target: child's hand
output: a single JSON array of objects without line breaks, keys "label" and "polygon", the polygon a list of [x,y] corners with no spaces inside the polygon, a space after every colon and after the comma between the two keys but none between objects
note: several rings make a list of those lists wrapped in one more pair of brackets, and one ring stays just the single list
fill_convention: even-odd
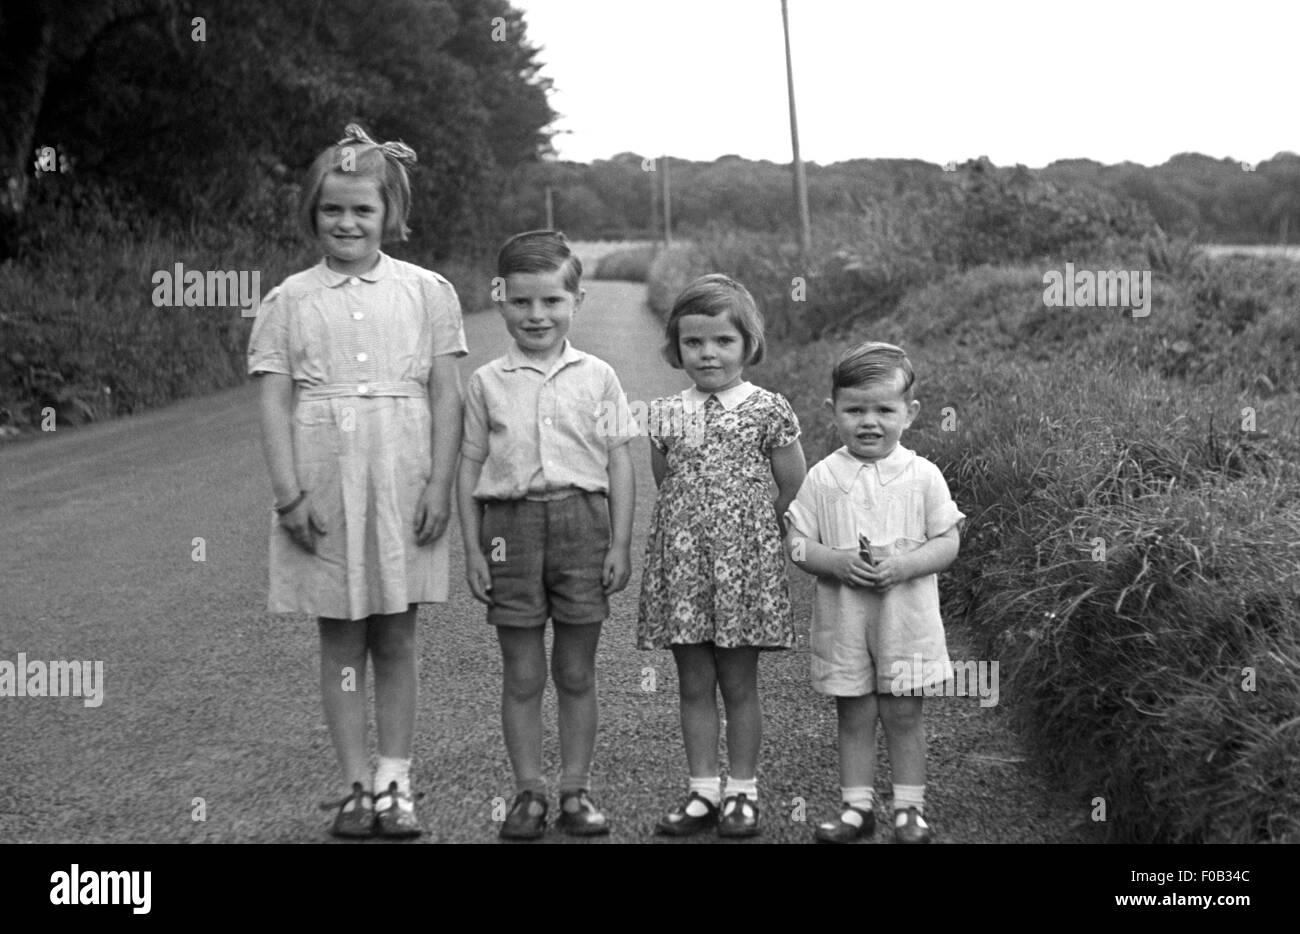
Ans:
[{"label": "child's hand", "polygon": [[873,585],[872,566],[863,561],[856,549],[835,549],[831,561],[834,577],[848,586],[863,587]]},{"label": "child's hand", "polygon": [[867,585],[882,592],[889,590],[893,586],[904,582],[909,579],[902,563],[897,556],[891,556],[878,560],[870,570],[870,576],[874,579]]},{"label": "child's hand", "polygon": [[441,537],[448,524],[450,513],[449,499],[447,495],[439,495],[432,487],[427,485],[422,493],[417,505],[415,520],[416,541],[418,546],[425,546]]},{"label": "child's hand", "polygon": [[290,512],[280,517],[280,524],[288,533],[296,545],[311,554],[316,554],[316,537],[326,535],[325,524],[311,507],[309,494]]},{"label": "child's hand", "polygon": [[627,586],[631,572],[629,551],[624,547],[612,546],[608,551],[603,562],[602,575],[604,594],[608,596],[622,590]]},{"label": "child's hand", "polygon": [[493,601],[490,593],[492,588],[491,577],[486,557],[480,552],[476,550],[470,550],[466,555],[466,578],[472,594],[479,601],[490,606]]}]

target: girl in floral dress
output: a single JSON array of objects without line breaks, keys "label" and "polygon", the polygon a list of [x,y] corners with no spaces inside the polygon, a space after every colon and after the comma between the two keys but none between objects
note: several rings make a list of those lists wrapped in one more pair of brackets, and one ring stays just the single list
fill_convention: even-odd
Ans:
[{"label": "girl in floral dress", "polygon": [[[692,379],[693,385],[678,395],[653,401],[648,409],[653,473],[659,492],[647,545],[638,618],[638,644],[641,649],[672,648],[679,676],[681,720],[690,780],[688,797],[657,823],[658,832],[681,837],[716,826],[720,836],[752,836],[759,833],[756,774],[762,732],[757,674],[759,650],[791,648],[794,638],[781,519],[805,477],[798,420],[786,399],[743,380],[743,367],[760,362],[764,352],[763,321],[748,290],[727,276],[713,274],[693,281],[678,297],[666,324],[665,359]],[[723,798],[718,749],[720,722],[716,695],[720,687],[726,710],[729,773]],[[770,492],[773,477],[778,488],[775,503]]]}]

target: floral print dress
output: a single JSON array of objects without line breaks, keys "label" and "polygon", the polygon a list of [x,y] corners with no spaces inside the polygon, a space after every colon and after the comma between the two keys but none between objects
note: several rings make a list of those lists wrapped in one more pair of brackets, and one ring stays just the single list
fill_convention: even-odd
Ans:
[{"label": "floral print dress", "polygon": [[772,492],[771,452],[798,439],[800,432],[797,418],[785,397],[754,386],[748,396],[728,410],[714,395],[701,405],[690,400],[691,391],[651,402],[647,416],[651,443],[667,458],[667,472],[660,486],[645,555],[638,618],[638,646],[643,649],[712,642],[719,647],[791,648],[795,643],[786,563]]}]

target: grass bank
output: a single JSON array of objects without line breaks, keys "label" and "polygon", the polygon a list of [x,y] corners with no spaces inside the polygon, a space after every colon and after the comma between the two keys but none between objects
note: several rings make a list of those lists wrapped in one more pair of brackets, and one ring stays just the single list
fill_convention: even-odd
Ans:
[{"label": "grass bank", "polygon": [[[922,412],[904,441],[940,466],[967,518],[961,555],[943,579],[945,621],[968,626],[981,653],[1000,662],[1003,694],[1030,749],[1089,810],[1104,800],[1108,838],[1136,842],[1300,841],[1300,788],[1293,779],[1300,748],[1300,361],[1296,360],[1298,272],[1294,265],[1252,258],[1215,261],[1149,244],[1135,257],[1096,257],[1090,268],[1130,268],[1144,259],[1154,281],[1151,314],[1141,319],[1102,309],[1054,309],[1043,306],[1043,273],[1062,264],[1047,260],[953,270],[905,289],[884,314],[841,297],[826,300],[836,319],[815,340],[787,328],[752,378],[790,398],[800,416],[809,461],[825,456],[836,444],[822,409],[833,359],[852,341],[881,338],[906,346],[917,365]],[[744,279],[743,265],[703,268],[736,245],[673,261],[675,270],[724,271]],[[789,297],[767,310],[770,319],[798,313]],[[747,259],[773,253],[759,237]]]}]

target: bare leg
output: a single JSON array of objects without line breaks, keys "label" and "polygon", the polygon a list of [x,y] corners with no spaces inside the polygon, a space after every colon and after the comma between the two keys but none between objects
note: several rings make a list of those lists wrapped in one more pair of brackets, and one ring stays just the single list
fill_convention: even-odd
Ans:
[{"label": "bare leg", "polygon": [[321,617],[318,621],[321,646],[320,681],[324,714],[338,758],[345,786],[348,790],[355,781],[370,790],[370,774],[367,751],[365,699],[366,653],[366,624],[362,622]]},{"label": "bare leg", "polygon": [[898,696],[881,694],[879,698],[879,712],[884,728],[894,785],[924,785],[926,780],[926,743],[921,696]]},{"label": "bare leg", "polygon": [[761,742],[761,711],[757,684],[758,648],[715,649],[718,678],[727,714],[728,779],[748,780],[755,778]]},{"label": "bare leg", "polygon": [[679,676],[680,716],[689,773],[691,777],[710,777],[719,775],[720,769],[718,752],[719,720],[717,705],[717,675],[713,644],[672,645]]},{"label": "bare leg", "polygon": [[540,790],[542,774],[542,738],[541,703],[547,677],[544,636],[544,627],[520,628],[498,626],[497,630],[503,661],[502,719],[504,739],[518,788],[533,787]]},{"label": "bare leg", "polygon": [[374,614],[366,621],[366,635],[375,673],[376,718],[379,756],[410,759],[418,690],[417,661],[415,647],[415,622],[417,606],[413,604],[405,612],[385,615]]},{"label": "bare leg", "polygon": [[875,693],[858,697],[837,697],[839,769],[841,786],[845,788],[873,787],[875,772],[875,728],[879,707]]},{"label": "bare leg", "polygon": [[560,792],[589,787],[598,721],[595,669],[595,655],[602,624],[573,625],[556,622],[554,626],[554,640],[552,656],[552,673],[557,693],[558,721],[562,771]]}]

